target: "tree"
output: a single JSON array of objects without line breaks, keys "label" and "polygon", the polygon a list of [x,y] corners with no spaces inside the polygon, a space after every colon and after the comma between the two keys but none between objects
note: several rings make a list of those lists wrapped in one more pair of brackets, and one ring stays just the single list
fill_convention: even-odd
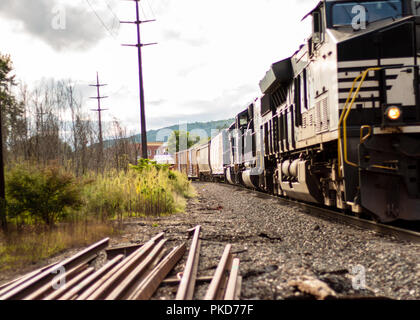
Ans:
[{"label": "tree", "polygon": [[188,132],[183,131],[175,130],[171,135],[168,140],[168,149],[170,154],[174,154],[177,152],[185,150],[190,148],[201,140],[199,136],[192,135]]},{"label": "tree", "polygon": [[4,169],[5,143],[7,139],[8,128],[7,123],[10,118],[7,115],[13,114],[14,109],[17,109],[17,103],[10,91],[11,87],[15,85],[14,80],[14,76],[10,75],[12,71],[12,64],[9,56],[3,55],[0,54],[0,126],[1,130],[0,135],[0,203],[0,221],[3,231],[7,232],[7,225],[5,195]]},{"label": "tree", "polygon": [[82,189],[71,174],[65,173],[54,167],[50,167],[45,169],[29,168],[18,166],[13,169],[8,175],[7,183],[8,205],[10,215],[14,217],[27,213],[35,219],[44,221],[48,226],[52,226],[56,222],[65,217],[69,208],[79,209],[82,204]]}]

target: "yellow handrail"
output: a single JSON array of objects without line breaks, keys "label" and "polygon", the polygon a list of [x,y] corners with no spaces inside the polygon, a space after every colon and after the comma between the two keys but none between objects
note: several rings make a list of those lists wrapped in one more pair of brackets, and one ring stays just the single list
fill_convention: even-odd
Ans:
[{"label": "yellow handrail", "polygon": [[344,106],[343,111],[340,117],[338,125],[338,173],[339,177],[342,177],[341,158],[342,160],[341,141],[341,124],[342,124],[346,109],[350,100],[352,94],[357,81],[359,80],[362,75],[361,73],[360,75],[355,78],[353,82],[352,87],[350,91],[347,99]]},{"label": "yellow handrail", "polygon": [[[360,130],[360,144],[364,144],[368,139],[371,136],[372,132],[372,127],[369,125],[363,125]],[[365,135],[363,135],[364,131],[364,129],[368,129],[368,133]]]},{"label": "yellow handrail", "polygon": [[[342,168],[341,164],[342,160],[341,149],[341,126],[343,123],[344,154],[344,161],[349,165],[356,167],[358,167],[358,165],[354,163],[349,161],[347,155],[347,120],[355,100],[366,78],[367,74],[371,71],[378,71],[382,68],[375,67],[373,68],[369,68],[364,71],[358,76],[354,79],[352,87],[350,91],[341,115],[339,120],[338,129],[338,159],[339,177],[342,177]],[[352,97],[353,92],[356,84],[359,79],[361,79],[356,91]],[[350,98],[351,101],[349,105]]]}]

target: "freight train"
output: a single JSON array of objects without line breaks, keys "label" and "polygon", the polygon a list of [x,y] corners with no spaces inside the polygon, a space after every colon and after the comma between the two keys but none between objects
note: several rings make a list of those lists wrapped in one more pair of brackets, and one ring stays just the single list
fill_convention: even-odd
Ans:
[{"label": "freight train", "polygon": [[304,18],[312,18],[312,33],[308,40],[289,58],[274,63],[260,82],[261,95],[249,104],[236,117],[236,121],[205,144],[175,154],[176,168],[192,178],[218,180],[264,191],[276,195],[350,211],[357,215],[367,214],[377,221],[390,222],[397,220],[420,220],[420,89],[418,60],[420,49],[420,0],[356,1],[323,0]]}]

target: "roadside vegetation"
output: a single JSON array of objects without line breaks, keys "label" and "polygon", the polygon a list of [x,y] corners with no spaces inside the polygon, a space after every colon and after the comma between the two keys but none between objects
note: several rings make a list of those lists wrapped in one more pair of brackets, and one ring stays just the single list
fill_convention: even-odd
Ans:
[{"label": "roadside vegetation", "polygon": [[194,191],[186,176],[170,170],[169,166],[157,164],[148,160],[137,161],[140,152],[139,145],[129,138],[125,129],[116,119],[104,127],[104,135],[112,138],[112,142],[104,144],[103,151],[99,146],[97,121],[84,112],[82,106],[82,97],[77,94],[77,87],[72,81],[44,82],[32,90],[23,84],[18,85],[14,76],[10,76],[13,70],[10,57],[0,55],[0,102],[3,148],[5,168],[6,203],[0,203],[0,272],[28,265],[58,253],[67,248],[85,246],[104,237],[120,233],[122,219],[165,215],[184,211],[187,198],[194,196]]},{"label": "roadside vegetation", "polygon": [[6,188],[8,232],[1,235],[0,242],[0,271],[6,270],[36,262],[68,248],[87,245],[103,237],[118,234],[120,230],[120,224],[123,219],[136,217],[160,216],[184,211],[187,198],[194,196],[195,192],[185,175],[169,170],[168,166],[160,165],[148,160],[140,160],[138,165],[132,165],[126,170],[111,170],[101,173],[90,172],[78,178],[72,173],[57,167],[38,167],[28,164],[21,164],[7,170],[6,179]]}]

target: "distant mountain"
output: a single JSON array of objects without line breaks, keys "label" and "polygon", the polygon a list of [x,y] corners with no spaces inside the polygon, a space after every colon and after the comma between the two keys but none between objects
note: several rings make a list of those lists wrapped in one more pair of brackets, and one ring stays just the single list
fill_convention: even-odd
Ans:
[{"label": "distant mountain", "polygon": [[[191,132],[191,131],[200,129],[205,131],[210,138],[212,130],[221,130],[229,127],[234,121],[234,119],[227,119],[229,120],[224,120],[205,122],[199,122],[191,123],[187,124],[187,131]],[[175,125],[163,128],[156,130],[152,130],[147,132],[147,142],[156,142],[161,141],[162,137],[167,142],[168,136],[164,137],[166,132],[172,131],[179,130],[179,125]],[[135,142],[140,143],[141,141],[141,135],[140,134],[133,136]],[[158,132],[161,132],[160,137],[158,137]]]}]

